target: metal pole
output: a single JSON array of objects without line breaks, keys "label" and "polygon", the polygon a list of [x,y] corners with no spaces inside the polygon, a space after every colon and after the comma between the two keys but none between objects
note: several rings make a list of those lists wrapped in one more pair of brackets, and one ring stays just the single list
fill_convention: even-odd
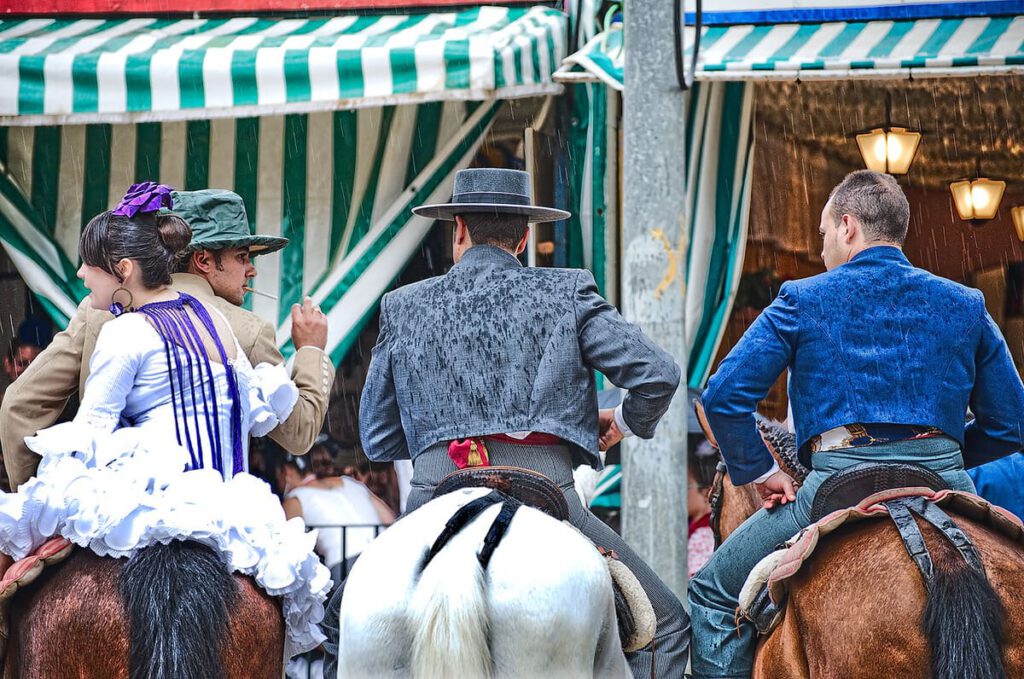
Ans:
[{"label": "metal pole", "polygon": [[687,581],[686,548],[688,524],[685,510],[687,411],[685,382],[687,358],[684,310],[687,235],[684,220],[685,192],[685,135],[684,96],[675,77],[673,0],[627,0],[624,12],[626,51],[623,103],[623,258],[621,297],[626,318],[639,325],[652,339],[673,355],[684,371],[681,388],[651,441],[630,438],[623,442],[623,537],[684,602]]}]

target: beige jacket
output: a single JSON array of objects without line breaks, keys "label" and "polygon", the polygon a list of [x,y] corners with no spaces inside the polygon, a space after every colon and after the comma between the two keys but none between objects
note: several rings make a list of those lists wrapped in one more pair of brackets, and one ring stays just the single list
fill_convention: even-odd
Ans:
[{"label": "beige jacket", "polygon": [[[51,343],[7,390],[0,406],[0,438],[6,470],[14,489],[34,475],[40,458],[24,444],[24,438],[55,423],[70,397],[83,390],[89,373],[89,363],[101,325],[114,317],[107,312],[93,309],[84,300],[66,330],[56,335]],[[316,347],[305,347],[296,352],[292,377],[299,390],[299,399],[289,418],[269,434],[272,439],[293,454],[306,454],[323,425],[335,371],[327,355]],[[215,295],[205,279],[191,274],[174,274],[172,287],[216,308],[224,315],[236,335],[243,350],[253,365],[263,362],[278,364],[284,360],[277,346],[273,326],[253,313],[238,307]]]}]

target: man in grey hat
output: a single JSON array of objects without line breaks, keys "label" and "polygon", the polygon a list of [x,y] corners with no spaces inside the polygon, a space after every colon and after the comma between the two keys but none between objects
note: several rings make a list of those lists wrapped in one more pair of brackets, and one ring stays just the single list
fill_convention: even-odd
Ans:
[{"label": "man in grey hat", "polygon": [[[507,465],[539,471],[560,486],[570,508],[570,521],[598,545],[613,550],[640,580],[658,616],[655,642],[627,657],[635,677],[683,677],[688,647],[688,618],[680,601],[622,539],[586,509],[573,490],[572,467],[583,463],[601,468],[599,453],[629,434],[651,439],[678,387],[681,372],[673,359],[599,296],[593,276],[585,270],[522,267],[517,257],[526,247],[529,224],[568,218],[569,212],[531,205],[528,173],[511,170],[474,169],[458,172],[451,203],[414,208],[423,217],[453,221],[453,267],[447,274],[409,285],[385,295],[381,303],[380,327],[360,405],[360,429],[364,452],[373,461],[413,459],[414,469],[408,512],[429,501],[436,485],[448,474],[464,466]],[[599,411],[594,375],[596,369],[628,392],[619,407]]]},{"label": "man in grey hat", "polygon": [[[275,327],[250,311],[241,308],[246,284],[256,273],[250,259],[255,254],[267,254],[287,245],[288,239],[250,234],[242,198],[229,190],[209,190],[172,193],[172,209],[193,227],[193,237],[180,272],[173,275],[172,287],[216,308],[224,315],[251,363],[281,364],[284,360],[277,347]],[[89,371],[89,361],[101,326],[113,317],[109,312],[92,309],[86,299],[81,303],[74,318],[6,392],[0,410],[0,446],[13,491],[34,474],[41,458],[26,447],[23,439],[56,422],[69,398],[84,388]],[[292,336],[296,352],[292,376],[301,396],[289,417],[270,433],[270,437],[294,455],[307,453],[323,425],[335,369],[326,353],[327,319],[307,296],[303,304],[292,308]]]}]

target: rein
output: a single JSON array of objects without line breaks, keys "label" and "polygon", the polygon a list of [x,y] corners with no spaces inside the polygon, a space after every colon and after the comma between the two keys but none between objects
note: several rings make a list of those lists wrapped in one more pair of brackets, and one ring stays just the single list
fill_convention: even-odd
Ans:
[{"label": "rein", "polygon": [[713,533],[714,543],[716,549],[722,544],[721,533],[721,513],[723,501],[724,479],[727,469],[724,461],[719,461],[716,466],[716,472],[711,487],[708,498],[711,510],[709,518],[709,523]]}]

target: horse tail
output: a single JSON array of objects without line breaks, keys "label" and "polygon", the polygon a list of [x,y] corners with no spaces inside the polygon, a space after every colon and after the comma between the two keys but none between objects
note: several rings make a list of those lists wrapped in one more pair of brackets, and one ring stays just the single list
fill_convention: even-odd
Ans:
[{"label": "horse tail", "polygon": [[922,619],[922,625],[930,644],[932,663],[932,676],[936,679],[959,679],[965,677],[976,679],[1005,679],[1006,675],[1002,660],[1002,648],[1005,638],[1006,609],[983,572],[968,566],[950,544],[941,539],[945,553],[936,559],[932,580],[927,585],[927,597]]},{"label": "horse tail", "polygon": [[165,545],[156,545],[143,549],[128,562],[120,577],[119,587],[129,619],[129,679],[222,679],[226,674],[222,658],[222,651],[229,627],[229,613],[238,594],[238,585],[213,550],[196,542],[174,541]]},{"label": "horse tail", "polygon": [[437,553],[422,572],[411,599],[409,609],[411,628],[413,632],[412,679],[434,679],[438,677],[450,677],[456,679],[486,679],[491,676],[491,657],[489,645],[489,619],[485,588],[485,574],[475,552],[465,549],[471,542],[457,541]]}]

